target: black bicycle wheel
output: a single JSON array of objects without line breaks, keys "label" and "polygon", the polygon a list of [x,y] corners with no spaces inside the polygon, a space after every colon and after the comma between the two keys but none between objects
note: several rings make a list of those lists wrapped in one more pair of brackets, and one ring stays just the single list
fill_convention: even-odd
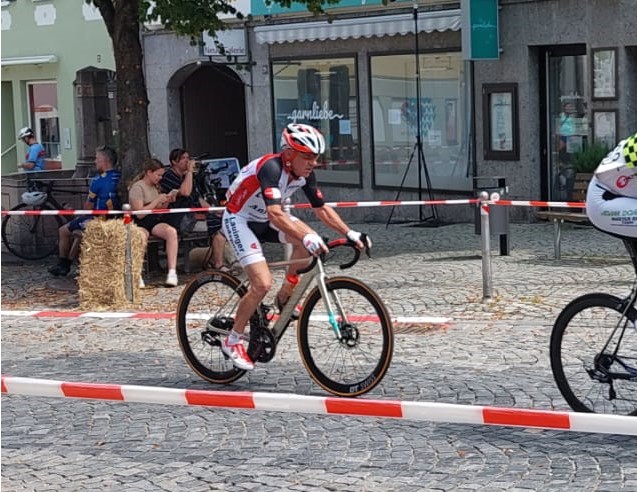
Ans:
[{"label": "black bicycle wheel", "polygon": [[302,360],[307,370],[315,382],[327,391],[338,396],[357,396],[368,392],[378,385],[389,368],[393,353],[393,330],[390,317],[386,308],[376,293],[360,281],[345,277],[336,277],[326,280],[326,284],[332,306],[335,311],[336,319],[341,331],[342,339],[338,340],[330,324],[327,308],[318,287],[314,288],[306,298],[298,324],[297,337]]},{"label": "black bicycle wheel", "polygon": [[[6,215],[2,222],[1,234],[3,243],[10,252],[20,258],[27,260],[39,260],[57,252],[58,248],[58,229],[65,223],[60,215]],[[33,206],[22,203],[11,209],[16,211],[57,210],[47,203],[40,206]]]},{"label": "black bicycle wheel", "polygon": [[188,364],[201,378],[212,383],[221,384],[233,382],[245,374],[244,370],[237,369],[221,350],[221,343],[232,327],[239,299],[245,294],[245,289],[237,278],[222,272],[204,272],[187,284],[181,294],[177,309],[177,334],[179,345]]},{"label": "black bicycle wheel", "polygon": [[637,314],[634,308],[630,307],[625,316],[621,315],[626,304],[620,299],[609,294],[596,293],[583,296],[572,301],[559,315],[552,330],[550,345],[551,366],[554,378],[561,393],[574,411],[629,415],[637,415],[637,332],[634,324]]}]

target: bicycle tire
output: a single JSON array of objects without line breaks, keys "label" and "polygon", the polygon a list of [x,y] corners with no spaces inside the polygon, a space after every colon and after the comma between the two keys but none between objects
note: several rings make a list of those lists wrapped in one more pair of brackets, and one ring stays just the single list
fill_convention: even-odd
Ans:
[{"label": "bicycle tire", "polygon": [[355,279],[347,277],[335,277],[326,280],[326,286],[334,305],[335,294],[344,310],[354,309],[355,312],[346,313],[351,325],[341,326],[343,337],[340,341],[335,337],[327,318],[327,311],[324,307],[320,291],[317,286],[309,293],[303,305],[297,328],[297,338],[302,361],[306,369],[314,381],[325,390],[335,395],[351,397],[358,396],[370,391],[378,385],[388,370],[393,354],[393,330],[390,316],[383,302],[373,290],[363,283]]},{"label": "bicycle tire", "polygon": [[[22,259],[29,260],[40,260],[58,252],[58,230],[65,222],[60,215],[6,215],[2,222],[1,233],[2,241],[9,252]],[[22,203],[12,208],[11,211],[48,210],[58,210],[47,202],[40,206],[33,206]]]},{"label": "bicycle tire", "polygon": [[[595,371],[596,363],[604,364],[604,358],[599,352],[611,337],[612,329],[620,323],[628,323],[623,320],[622,309],[624,305],[622,300],[612,295],[601,293],[593,293],[575,299],[565,307],[556,320],[551,334],[550,347],[551,368],[556,383],[562,395],[571,408],[578,412],[608,413],[622,415],[637,415],[637,378],[625,379],[611,378],[612,385],[596,378],[599,373]],[[637,371],[637,332],[634,327],[637,311],[631,306],[624,317],[634,325],[625,327],[618,352],[623,361],[629,361]],[[621,326],[612,337],[613,342],[606,353],[613,352],[621,330]],[[615,373],[623,368],[615,362],[609,362],[608,369]],[[616,393],[616,397],[611,399],[610,392],[611,386]]]},{"label": "bicycle tire", "polygon": [[236,305],[246,291],[237,278],[224,272],[204,272],[189,282],[184,288],[178,302],[176,326],[179,345],[186,361],[193,371],[203,379],[213,384],[227,384],[237,380],[244,375],[246,371],[236,368],[232,363],[221,351],[220,343],[225,335],[221,334],[212,334],[206,338],[208,321],[216,317],[219,319],[223,316],[233,319],[236,312]]}]

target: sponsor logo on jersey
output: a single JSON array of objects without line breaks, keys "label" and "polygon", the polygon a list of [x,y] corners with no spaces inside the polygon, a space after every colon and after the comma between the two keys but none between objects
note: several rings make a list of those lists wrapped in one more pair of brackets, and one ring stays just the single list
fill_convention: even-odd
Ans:
[{"label": "sponsor logo on jersey", "polygon": [[316,193],[317,197],[321,199],[324,199],[322,192],[318,189],[317,188]]},{"label": "sponsor logo on jersey", "polygon": [[624,188],[628,185],[629,179],[628,177],[624,176],[620,176],[616,181],[616,185],[619,189],[623,189]]},{"label": "sponsor logo on jersey", "polygon": [[277,188],[266,188],[263,193],[266,198],[271,200],[276,199],[280,199],[281,197],[281,193],[279,189]]},{"label": "sponsor logo on jersey", "polygon": [[254,250],[258,249],[258,244],[256,243],[252,243],[250,246],[251,249],[256,249]]}]

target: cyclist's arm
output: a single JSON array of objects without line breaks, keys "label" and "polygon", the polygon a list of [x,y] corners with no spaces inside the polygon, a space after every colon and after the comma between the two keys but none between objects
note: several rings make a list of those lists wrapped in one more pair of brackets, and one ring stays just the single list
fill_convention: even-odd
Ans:
[{"label": "cyclist's arm", "polygon": [[334,209],[327,205],[323,205],[322,207],[318,208],[313,208],[313,210],[318,219],[326,225],[338,233],[343,236],[347,235],[350,228],[341,218],[340,216]]},{"label": "cyclist's arm", "polygon": [[288,214],[284,212],[280,204],[267,205],[266,209],[269,221],[275,228],[285,233],[287,237],[295,238],[299,241],[303,241],[304,236],[311,233],[315,234],[317,233],[301,220],[294,221],[289,218]]}]

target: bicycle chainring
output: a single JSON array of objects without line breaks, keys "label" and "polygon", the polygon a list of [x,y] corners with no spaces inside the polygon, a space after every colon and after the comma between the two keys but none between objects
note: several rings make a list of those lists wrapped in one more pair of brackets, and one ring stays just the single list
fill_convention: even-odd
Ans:
[{"label": "bicycle chainring", "polygon": [[268,328],[268,315],[272,311],[272,307],[264,304],[260,304],[258,309],[253,315],[250,320],[250,339],[247,350],[248,354],[252,361],[257,362],[269,362],[274,357],[277,343],[272,333]]},{"label": "bicycle chainring", "polygon": [[266,328],[259,327],[255,330],[251,328],[250,340],[248,346],[247,352],[252,361],[265,363],[270,361],[274,357],[276,350],[276,341],[271,331]]}]

